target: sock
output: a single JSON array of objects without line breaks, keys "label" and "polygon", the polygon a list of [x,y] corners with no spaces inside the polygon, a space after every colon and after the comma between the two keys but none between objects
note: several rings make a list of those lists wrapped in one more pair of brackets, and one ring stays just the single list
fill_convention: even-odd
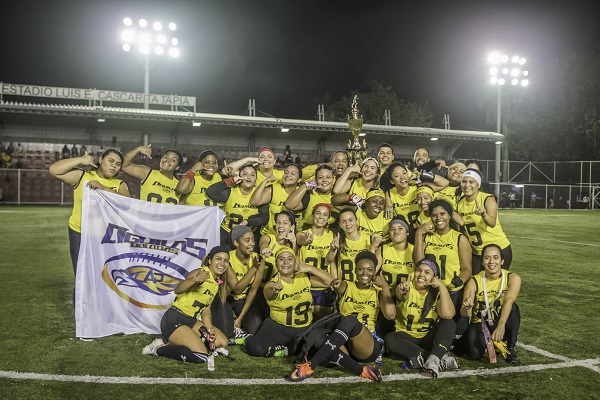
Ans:
[{"label": "sock", "polygon": [[202,363],[207,362],[208,358],[208,354],[204,353],[197,352],[193,352],[188,348],[184,346],[176,346],[169,344],[157,348],[156,353],[159,356],[171,358],[180,361],[194,363]]},{"label": "sock", "polygon": [[355,375],[360,376],[362,373],[363,367],[355,360],[350,356],[344,353],[338,349],[329,355],[328,359],[333,362],[353,372]]}]

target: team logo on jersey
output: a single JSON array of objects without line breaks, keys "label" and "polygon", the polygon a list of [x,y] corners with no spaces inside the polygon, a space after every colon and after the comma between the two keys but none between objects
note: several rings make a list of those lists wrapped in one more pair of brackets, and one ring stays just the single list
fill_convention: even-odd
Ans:
[{"label": "team logo on jersey", "polygon": [[102,273],[103,280],[113,291],[123,299],[141,308],[148,309],[165,309],[169,307],[174,299],[170,296],[174,288],[187,276],[187,270],[172,262],[168,256],[159,256],[147,253],[127,253],[114,256],[106,260]]}]

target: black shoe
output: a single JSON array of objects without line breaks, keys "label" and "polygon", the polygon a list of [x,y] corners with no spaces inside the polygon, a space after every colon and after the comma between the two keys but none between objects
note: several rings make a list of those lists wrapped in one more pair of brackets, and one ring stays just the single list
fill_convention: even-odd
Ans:
[{"label": "black shoe", "polygon": [[520,365],[520,360],[518,355],[515,349],[513,348],[509,348],[508,351],[509,353],[506,358],[506,362],[512,365],[513,365],[517,366]]},{"label": "black shoe", "polygon": [[402,368],[407,369],[405,370],[414,369],[421,369],[423,366],[425,361],[421,354],[417,355],[419,356],[410,357],[407,361],[402,364]]}]

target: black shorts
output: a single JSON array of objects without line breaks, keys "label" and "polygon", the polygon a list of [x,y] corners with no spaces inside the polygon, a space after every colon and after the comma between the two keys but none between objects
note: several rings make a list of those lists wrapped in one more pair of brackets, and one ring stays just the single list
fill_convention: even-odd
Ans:
[{"label": "black shorts", "polygon": [[165,313],[162,318],[160,325],[161,333],[164,339],[168,341],[172,333],[178,328],[183,325],[193,328],[197,321],[197,319],[189,316],[178,310],[176,308],[170,307]]},{"label": "black shorts", "polygon": [[335,306],[335,294],[332,295],[331,290],[326,289],[322,290],[310,290],[313,298],[313,305],[315,305],[332,308]]}]

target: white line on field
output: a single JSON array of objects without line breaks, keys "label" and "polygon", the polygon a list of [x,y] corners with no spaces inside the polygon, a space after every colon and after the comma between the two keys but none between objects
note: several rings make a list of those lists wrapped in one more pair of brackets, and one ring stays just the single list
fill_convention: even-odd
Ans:
[{"label": "white line on field", "polygon": [[[87,376],[29,373],[10,371],[0,371],[0,378],[11,379],[52,381],[87,383],[120,384],[147,384],[202,385],[271,385],[294,384],[282,378],[264,379],[227,379],[189,378],[133,377]],[[575,360],[549,364],[538,364],[523,366],[514,366],[491,369],[482,368],[474,370],[468,370],[445,372],[440,373],[439,378],[458,378],[476,376],[496,375],[540,371],[548,369],[558,369],[574,367],[583,367],[599,372],[600,358],[583,360]],[[315,378],[306,380],[301,384],[327,384],[368,382],[356,377],[341,377],[339,378]],[[406,381],[429,378],[418,373],[395,374],[384,375],[384,381]]]},{"label": "white line on field", "polygon": [[598,244],[581,243],[579,242],[564,241],[556,239],[546,239],[537,237],[531,238],[533,237],[522,237],[510,235],[511,238],[524,239],[531,239],[535,241],[547,241],[563,243],[568,244],[580,245],[583,246],[600,247],[600,245]]},{"label": "white line on field", "polygon": [[540,349],[534,346],[525,344],[520,342],[517,342],[517,346],[521,347],[528,351],[536,353],[542,355],[546,357],[557,359],[566,362],[573,361],[573,359],[563,356],[552,353],[542,349]]}]

